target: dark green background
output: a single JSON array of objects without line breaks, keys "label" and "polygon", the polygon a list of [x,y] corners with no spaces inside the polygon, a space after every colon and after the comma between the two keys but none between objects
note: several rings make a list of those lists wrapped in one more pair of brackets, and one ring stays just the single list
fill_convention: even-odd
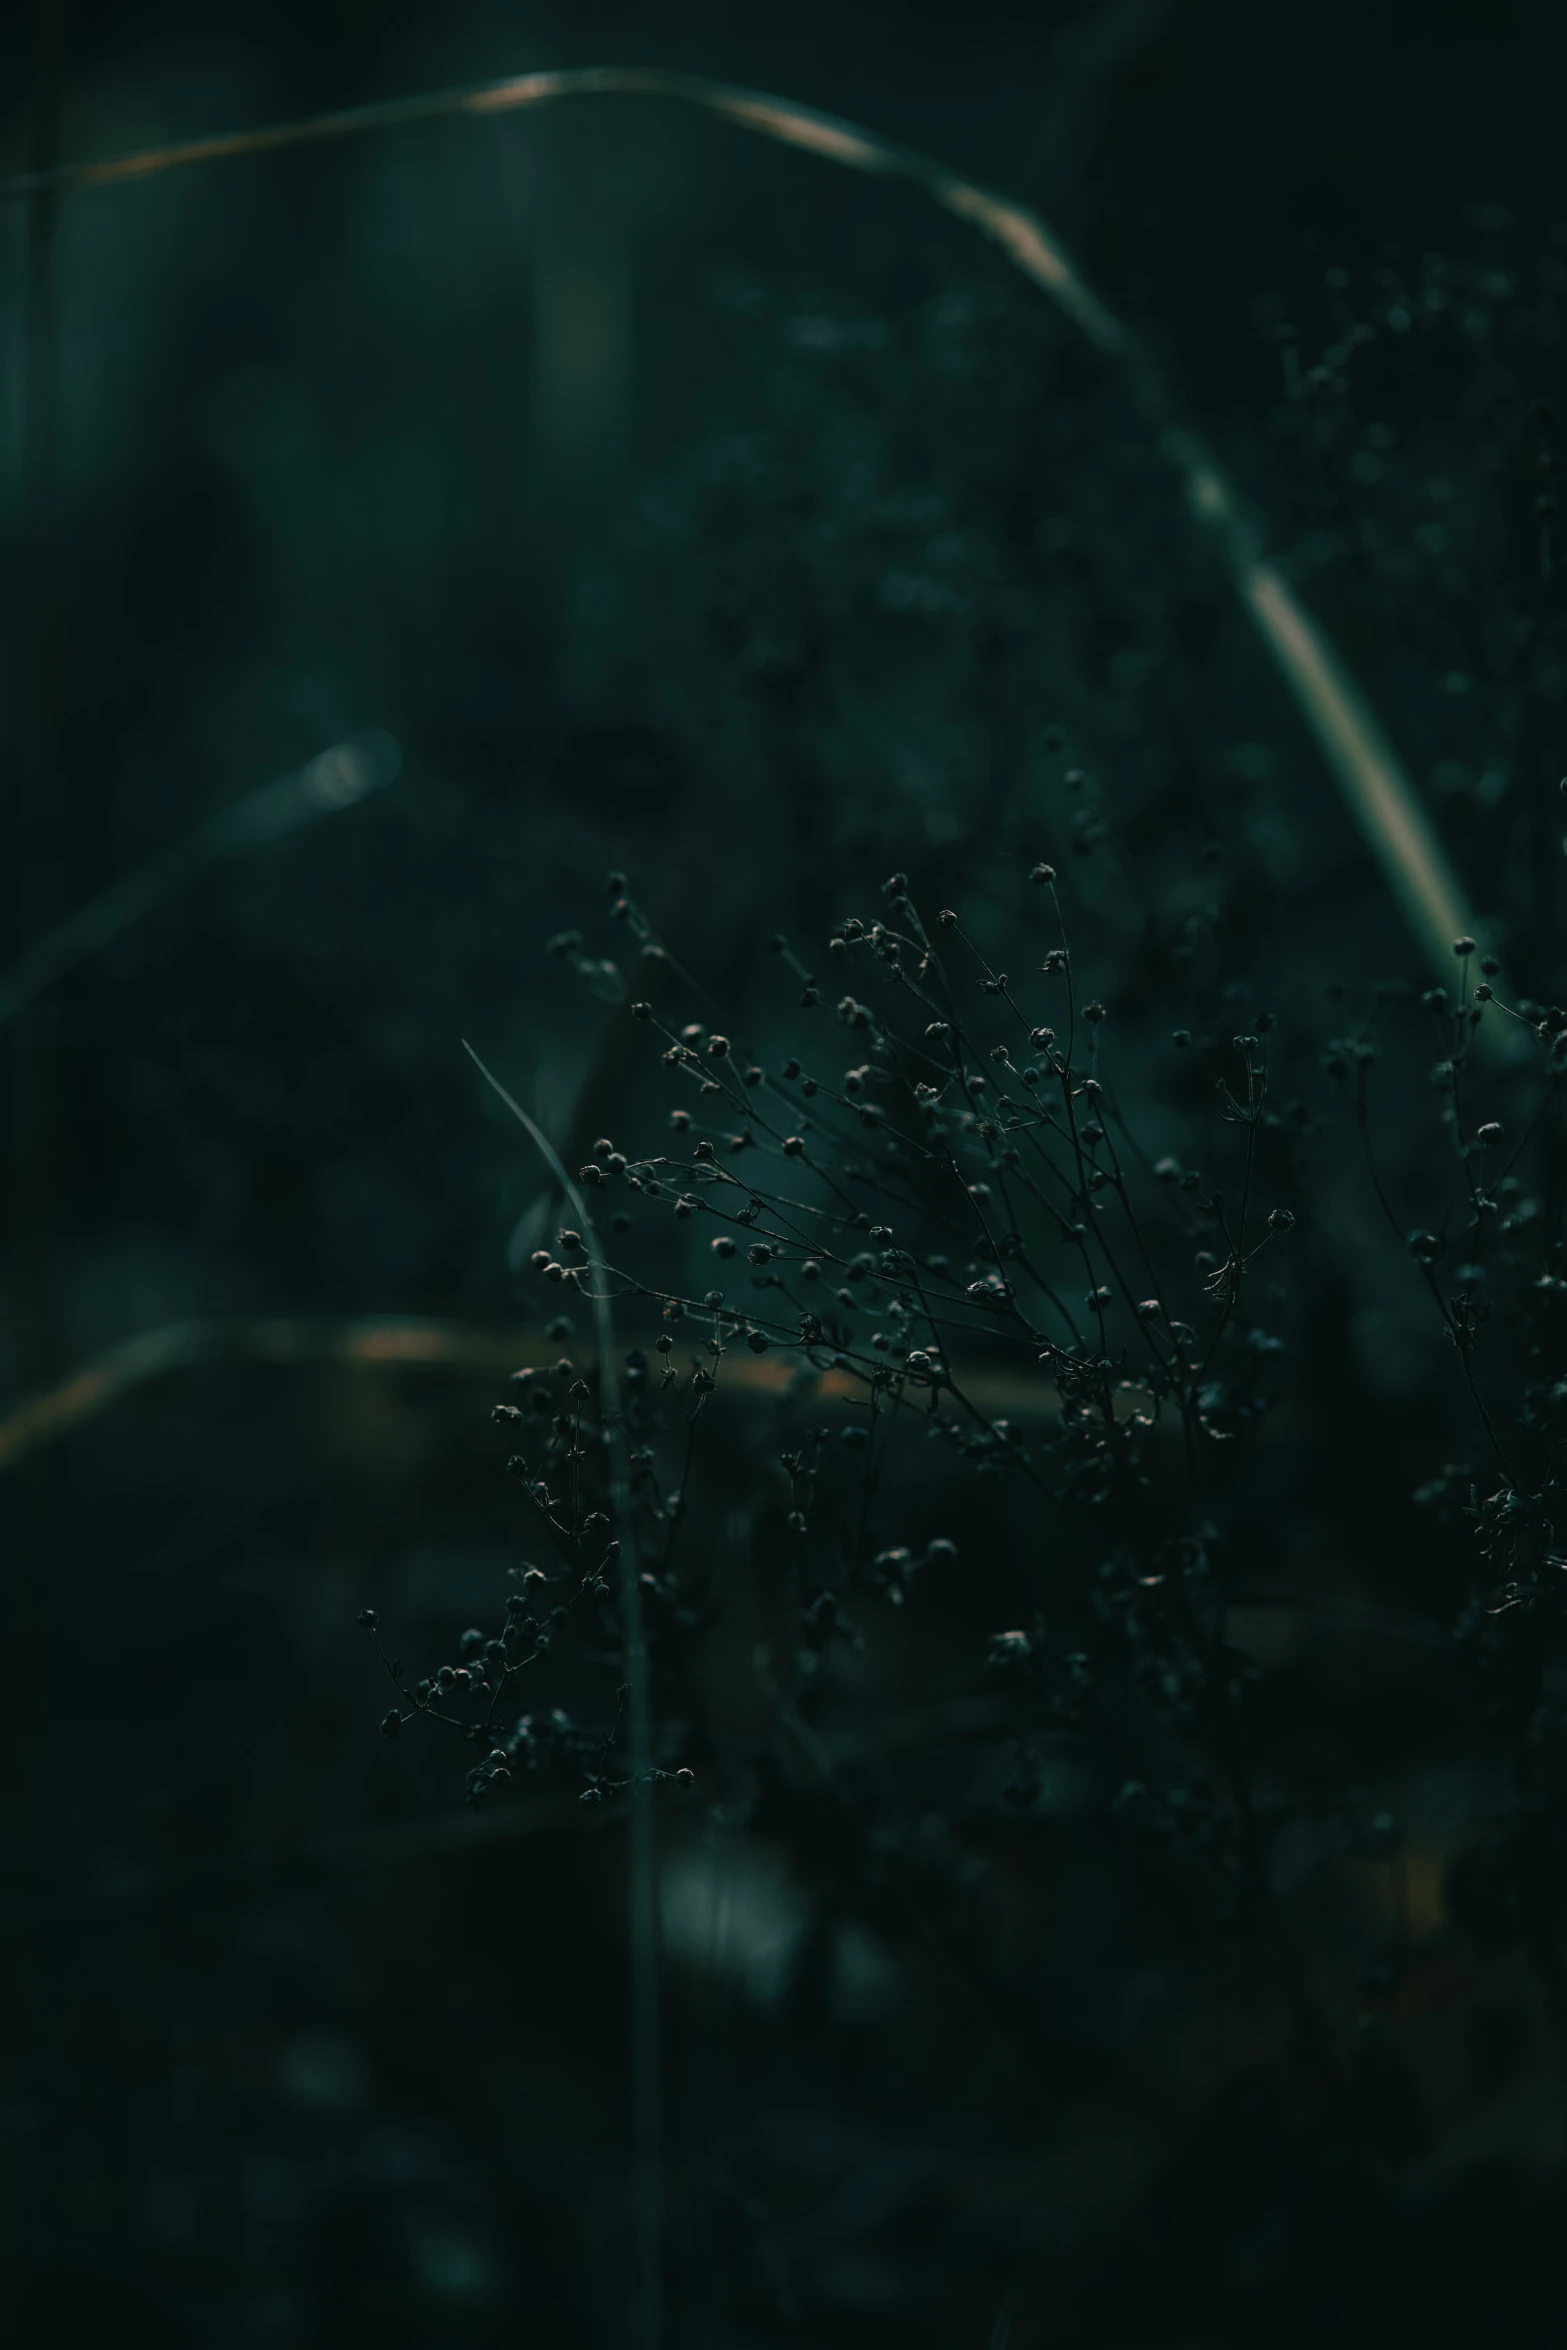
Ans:
[{"label": "dark green background", "polygon": [[[673,108],[620,100],[480,124],[442,123],[6,210],[0,225],[4,711],[0,940],[17,956],[67,911],[258,785],[371,725],[403,746],[394,790],[210,876],[0,1034],[9,1168],[0,1375],[10,1405],[119,1341],[188,1317],[425,1314],[521,1331],[539,1180],[460,1053],[470,1036],[574,1154],[640,1100],[623,1026],[542,952],[548,933],[580,921],[604,953],[603,873],[625,867],[669,942],[766,1038],[777,926],[812,940],[897,864],[983,912],[1072,835],[1079,760],[1137,883],[1074,867],[1074,916],[1126,1038],[1126,1083],[1187,1132],[1152,1048],[1176,1020],[1276,1002],[1306,1091],[1337,982],[1420,973],[1378,874],[1116,382],[998,257],[923,204]],[[548,1808],[469,1852],[446,1759],[376,1744],[380,1690],[351,1624],[371,1596],[431,1650],[480,1607],[519,1537],[475,1382],[212,1363],[154,1384],[4,1482],[8,2278],[29,2338],[436,2344],[616,2340],[622,2002],[617,1843]],[[1224,457],[1388,723],[1491,928],[1544,995],[1557,983],[1558,607],[1538,603],[1532,399],[1560,392],[1560,129],[1567,19],[1539,5],[1257,6],[1255,0],[990,8],[91,7],[78,0],[0,24],[0,152],[11,171],[551,64],[667,63],[839,111],[1037,206],[1152,349],[1178,404]],[[679,2043],[688,2142],[760,2112],[792,2183],[747,2174],[681,2272],[690,2342],[986,2342],[1042,2200],[1061,2243],[1209,2241],[1178,2204],[1136,2201],[1179,2132],[1138,2118],[1071,2055],[1104,1951],[1144,1948],[1085,1830],[1056,1881],[1100,1923],[1050,1963],[1064,2123],[1054,2140],[923,2098],[919,2036],[867,2093],[854,2020],[791,2010],[815,2068],[795,2079],[756,2006]],[[1453,1408],[1412,1304],[1346,1209],[1323,1418],[1372,1499],[1342,1541],[1402,1540],[1390,1498],[1439,1460]],[[1355,315],[1379,337],[1302,424],[1274,329],[1310,364]],[[1460,291],[1410,335],[1385,323],[1435,253]],[[1242,2178],[1271,2124],[1227,2109],[1210,2175]],[[1224,2252],[1241,2281],[1212,2338],[1245,2339],[1267,2245]],[[1193,2049],[1169,2110],[1196,2111],[1224,2065]],[[1356,1449],[1370,1408],[1403,1433],[1386,1475]],[[1522,685],[1514,615],[1541,626]]]}]

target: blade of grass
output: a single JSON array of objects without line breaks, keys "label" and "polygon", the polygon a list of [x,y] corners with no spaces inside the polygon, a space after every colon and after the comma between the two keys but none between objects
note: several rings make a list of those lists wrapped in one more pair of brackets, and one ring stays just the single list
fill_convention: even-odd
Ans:
[{"label": "blade of grass", "polygon": [[[1088,286],[1048,227],[1032,211],[854,123],[778,97],[682,73],[653,69],[604,67],[541,72],[369,104],[314,117],[20,175],[0,184],[0,201],[20,201],[42,192],[105,187],[196,164],[235,159],[441,118],[499,116],[566,98],[636,94],[686,102],[751,131],[862,173],[908,180],[952,215],[978,228],[1109,358],[1127,367],[1143,414],[1165,455],[1183,475],[1193,516],[1221,539],[1236,592],[1267,647],[1417,938],[1448,980],[1453,939],[1478,929],[1411,784],[1330,642],[1279,571],[1261,560],[1256,530],[1221,470],[1190,432],[1177,425],[1147,354]],[[1493,1022],[1477,1035],[1481,1049],[1505,1056],[1507,1041]]]},{"label": "blade of grass", "polygon": [[[630,1470],[612,1308],[601,1286],[593,1295],[599,1362],[600,1405],[609,1446],[612,1512],[619,1544],[618,1567],[627,1683],[630,1778],[629,1940],[631,1983],[633,2190],[636,2249],[632,2339],[638,2350],[657,2350],[662,2334],[662,2070],[651,1688],[638,1568]],[[593,1221],[584,1195],[546,1135],[464,1040],[464,1048],[481,1076],[524,1129],[568,1201],[593,1259],[599,1257]]]},{"label": "blade of grass", "polygon": [[43,936],[0,979],[0,1028],[13,1019],[66,972],[90,958],[191,884],[214,864],[354,805],[395,779],[401,760],[391,736],[374,734],[329,748],[294,773],[262,787],[218,813],[188,837],[127,874]]}]

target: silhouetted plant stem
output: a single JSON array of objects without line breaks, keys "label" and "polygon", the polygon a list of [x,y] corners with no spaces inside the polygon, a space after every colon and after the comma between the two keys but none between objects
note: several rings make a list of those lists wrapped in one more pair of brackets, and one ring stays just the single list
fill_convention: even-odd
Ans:
[{"label": "silhouetted plant stem", "polygon": [[[608,1447],[611,1506],[618,1542],[618,1572],[628,1700],[630,1861],[629,1910],[634,2221],[636,2242],[632,2335],[637,2350],[658,2350],[663,2336],[663,2275],[662,2057],[658,1901],[654,1809],[654,1750],[650,1670],[643,1613],[626,1428],[610,1299],[601,1286],[592,1293],[598,1341],[600,1409]],[[569,1202],[591,1250],[597,1254],[593,1220],[583,1192],[536,1123],[465,1042],[465,1048],[483,1078],[524,1128]]]}]

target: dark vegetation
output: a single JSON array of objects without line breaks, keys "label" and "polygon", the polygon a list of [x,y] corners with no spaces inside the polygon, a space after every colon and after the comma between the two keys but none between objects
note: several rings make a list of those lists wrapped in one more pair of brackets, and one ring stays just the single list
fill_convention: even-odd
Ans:
[{"label": "dark vegetation", "polygon": [[[1341,189],[1266,110],[1298,38],[1147,9],[988,33],[948,139],[1069,228],[1255,506],[1268,553],[1328,625],[1408,766],[1476,913],[1439,970],[1412,938],[1123,381],[991,250],[897,191],[635,105],[414,131],[9,209],[6,325],[18,394],[8,527],[10,1274],[5,1313],[5,2288],[25,2339],[489,2345],[504,2342],[1190,2350],[1258,2342],[1554,2340],[1567,2089],[1567,1286],[1559,469],[1567,228],[1505,136],[1554,37],[1520,12],[1511,52],[1371,39],[1370,79],[1427,178],[1372,168],[1370,99],[1314,66],[1354,154]],[[266,72],[166,22],[137,54],[46,11],[28,149],[87,153],[528,64],[491,25],[383,48]],[[944,152],[941,75],[846,66],[830,87],[694,24],[658,56],[813,97]],[[1277,180],[1227,229],[1207,160],[1246,92],[1277,135]],[[999,92],[1046,63],[1060,102],[1033,144]],[[1159,124],[1186,109],[1187,193],[1164,190]],[[618,23],[570,53],[655,54]]]}]

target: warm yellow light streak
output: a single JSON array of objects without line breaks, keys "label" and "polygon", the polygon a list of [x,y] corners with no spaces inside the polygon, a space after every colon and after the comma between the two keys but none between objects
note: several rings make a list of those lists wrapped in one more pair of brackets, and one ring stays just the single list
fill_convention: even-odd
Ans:
[{"label": "warm yellow light streak", "polygon": [[[533,1332],[407,1317],[354,1320],[266,1318],[180,1322],[137,1335],[0,1417],[0,1475],[90,1421],[141,1387],[176,1371],[221,1362],[287,1365],[324,1361],[367,1371],[432,1370],[475,1377],[504,1377],[517,1367],[546,1365],[574,1352]],[[983,1410],[1024,1417],[1051,1412],[1059,1401],[1053,1383],[1036,1375],[980,1363],[962,1370],[963,1392]],[[723,1391],[781,1399],[802,1379],[798,1366],[780,1356],[729,1358],[722,1369]],[[829,1369],[804,1375],[818,1399],[864,1394],[864,1381]]]}]

